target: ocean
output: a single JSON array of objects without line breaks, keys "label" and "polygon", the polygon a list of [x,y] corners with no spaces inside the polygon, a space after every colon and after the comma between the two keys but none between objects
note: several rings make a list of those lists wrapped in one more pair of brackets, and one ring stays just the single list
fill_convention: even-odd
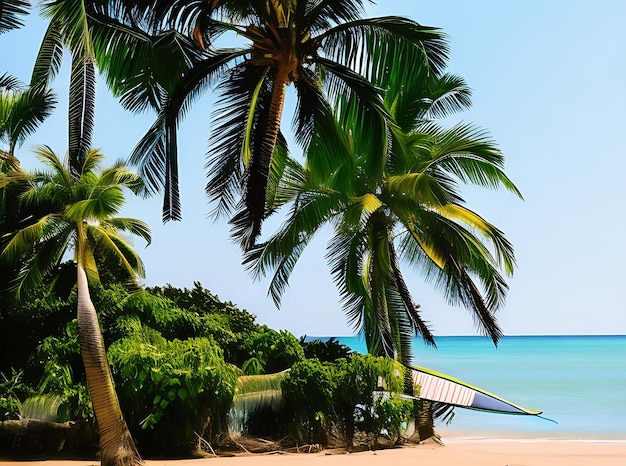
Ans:
[{"label": "ocean", "polygon": [[[450,425],[440,425],[436,428],[444,435],[475,438],[517,438],[540,439],[626,441],[626,336],[504,336],[496,349],[488,338],[477,336],[444,336],[436,338],[437,349],[426,348],[421,339],[414,339],[414,364],[444,373],[500,396],[520,406],[543,411],[543,415],[555,423],[538,417],[485,413],[458,408]],[[366,352],[365,342],[357,337],[337,337],[340,342],[359,352]]]}]

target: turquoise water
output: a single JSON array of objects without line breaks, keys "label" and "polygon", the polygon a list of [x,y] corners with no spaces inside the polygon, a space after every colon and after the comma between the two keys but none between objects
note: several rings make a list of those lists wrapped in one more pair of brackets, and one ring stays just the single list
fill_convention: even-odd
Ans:
[{"label": "turquoise water", "polygon": [[[529,408],[542,410],[545,417],[555,420],[558,424],[530,416],[517,416],[476,412],[464,409],[455,409],[455,416],[450,426],[439,426],[438,430],[452,435],[486,437],[512,437],[582,439],[626,440],[626,336],[509,336],[503,338],[496,349],[488,338],[471,336],[453,337],[436,337],[438,350],[425,348],[421,340],[416,339],[414,345],[414,363],[452,376],[505,398],[514,403]],[[338,337],[339,341],[360,352],[366,352],[365,342],[356,337]]]}]

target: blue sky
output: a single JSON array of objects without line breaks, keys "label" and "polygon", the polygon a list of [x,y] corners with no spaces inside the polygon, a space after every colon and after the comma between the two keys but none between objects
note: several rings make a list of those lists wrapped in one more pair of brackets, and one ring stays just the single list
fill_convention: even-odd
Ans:
[{"label": "blue sky", "polygon": [[[473,90],[473,109],[450,120],[474,123],[489,130],[507,157],[506,172],[524,193],[524,202],[504,191],[464,190],[469,206],[502,229],[515,246],[519,267],[511,280],[508,301],[497,317],[506,334],[626,334],[626,308],[623,290],[626,286],[625,212],[622,205],[626,195],[626,137],[626,88],[623,81],[626,74],[626,4],[619,0],[577,1],[500,1],[496,0],[408,2],[387,0],[368,8],[369,16],[396,15],[409,17],[423,24],[442,28],[449,36],[452,51],[449,70],[464,77]],[[268,280],[254,282],[240,264],[239,248],[229,240],[227,222],[207,219],[209,208],[204,193],[204,163],[210,126],[211,96],[207,95],[190,113],[181,126],[179,136],[183,213],[183,222],[161,224],[161,199],[130,200],[124,214],[149,222],[154,235],[150,247],[137,243],[147,268],[146,284],[190,287],[196,280],[220,297],[256,314],[259,322],[292,331],[296,335],[352,335],[323,257],[327,236],[321,234],[302,257],[279,311],[266,295]],[[127,114],[99,82],[94,144],[112,159],[125,157],[151,123],[153,116]],[[407,269],[407,282],[437,335],[476,334],[472,320],[466,309],[451,307],[417,274]],[[45,23],[32,14],[25,29],[0,36],[0,74],[7,71],[27,82]],[[35,167],[30,148],[37,144],[49,144],[58,154],[66,151],[66,97],[68,77],[67,66],[54,83],[60,100],[56,114],[16,152],[26,167]],[[269,233],[278,220],[268,222],[263,230]],[[288,132],[289,115],[283,129]]]}]

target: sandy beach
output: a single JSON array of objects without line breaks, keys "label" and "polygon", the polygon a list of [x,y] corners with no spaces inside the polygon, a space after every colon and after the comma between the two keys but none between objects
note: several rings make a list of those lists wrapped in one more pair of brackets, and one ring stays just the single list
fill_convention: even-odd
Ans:
[{"label": "sandy beach", "polygon": [[[442,446],[434,443],[384,450],[370,451],[347,454],[325,452],[296,454],[292,453],[281,453],[263,454],[229,457],[212,457],[204,459],[166,460],[146,460],[147,466],[260,466],[268,465],[321,466],[374,466],[394,464],[413,464],[423,466],[461,465],[468,466],[620,466],[626,465],[626,442],[579,441],[544,441],[508,440],[496,441],[478,440],[454,440]],[[20,466],[43,465],[48,466],[90,466],[99,464],[95,461],[51,461],[19,461]],[[0,461],[0,464],[15,464],[15,462]]]}]

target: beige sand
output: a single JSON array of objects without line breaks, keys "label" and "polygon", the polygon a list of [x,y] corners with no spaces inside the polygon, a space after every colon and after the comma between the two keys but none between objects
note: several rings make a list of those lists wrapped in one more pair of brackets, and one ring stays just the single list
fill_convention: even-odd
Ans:
[{"label": "beige sand", "polygon": [[[592,442],[519,441],[515,440],[494,441],[472,440],[454,440],[443,446],[432,444],[405,447],[397,449],[345,454],[310,453],[306,454],[283,454],[279,453],[245,456],[184,460],[146,461],[148,466],[258,466],[283,465],[306,466],[374,466],[388,465],[443,466],[450,465],[477,466],[626,466],[626,442]],[[19,466],[43,465],[48,466],[90,466],[98,463],[92,461],[55,461],[25,462],[19,461]],[[0,464],[17,464],[0,461]]]}]

